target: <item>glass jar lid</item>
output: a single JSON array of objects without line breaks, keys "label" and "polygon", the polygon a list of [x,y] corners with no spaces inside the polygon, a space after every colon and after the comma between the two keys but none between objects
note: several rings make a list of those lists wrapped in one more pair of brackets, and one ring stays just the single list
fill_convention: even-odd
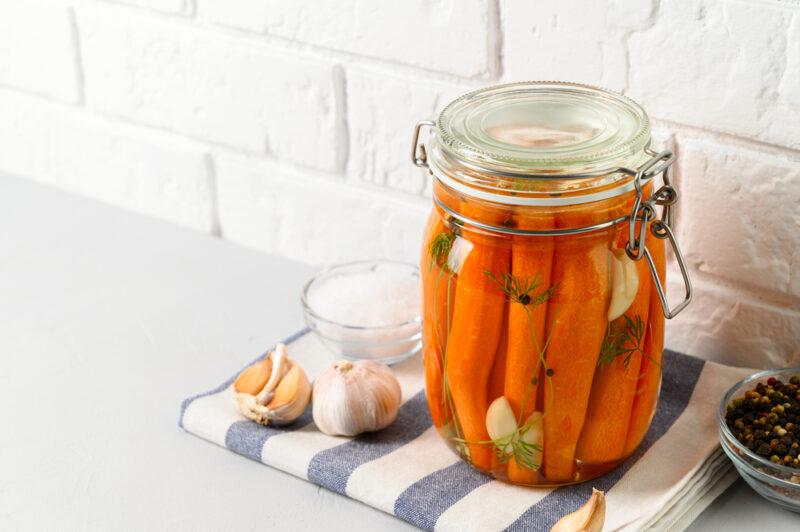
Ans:
[{"label": "glass jar lid", "polygon": [[556,174],[562,178],[568,175],[611,172],[620,167],[635,166],[641,161],[643,151],[650,141],[650,121],[645,111],[637,103],[622,95],[586,85],[555,82],[523,82],[492,87],[471,92],[451,102],[439,115],[436,125],[442,154],[454,162],[476,171],[499,175],[540,177],[544,174]]}]

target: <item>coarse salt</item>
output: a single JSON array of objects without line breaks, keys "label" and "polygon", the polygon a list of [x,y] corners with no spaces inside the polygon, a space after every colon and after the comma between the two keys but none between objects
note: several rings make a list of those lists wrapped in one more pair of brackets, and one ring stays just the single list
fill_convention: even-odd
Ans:
[{"label": "coarse salt", "polygon": [[307,295],[307,303],[314,313],[326,320],[348,326],[375,327],[400,325],[410,322],[420,315],[420,287],[418,274],[411,275],[409,268],[399,268],[395,265],[378,263],[333,274],[316,282]]}]

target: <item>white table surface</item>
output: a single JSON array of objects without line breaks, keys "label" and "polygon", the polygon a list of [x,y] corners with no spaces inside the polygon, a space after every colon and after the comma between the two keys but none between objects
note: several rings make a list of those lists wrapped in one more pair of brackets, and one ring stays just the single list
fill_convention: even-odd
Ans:
[{"label": "white table surface", "polygon": [[[313,268],[28,182],[0,175],[0,530],[350,530],[408,530],[412,527],[384,513],[249,460],[180,431],[176,425],[181,399],[216,385],[267,346],[303,325],[297,296],[302,283],[313,273]],[[738,481],[697,520],[691,530],[798,530],[800,517],[774,507]]]}]

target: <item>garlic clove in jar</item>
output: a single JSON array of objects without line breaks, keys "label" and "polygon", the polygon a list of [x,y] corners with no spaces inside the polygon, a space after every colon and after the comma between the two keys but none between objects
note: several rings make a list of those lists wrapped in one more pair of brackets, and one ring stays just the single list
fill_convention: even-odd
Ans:
[{"label": "garlic clove in jar", "polygon": [[576,511],[563,517],[551,528],[551,532],[602,532],[605,519],[606,504],[603,492],[593,488],[593,492],[588,501],[580,508]]},{"label": "garlic clove in jar", "polygon": [[611,259],[612,280],[611,295],[608,311],[608,321],[612,321],[623,315],[633,302],[638,291],[639,283],[638,274],[635,262],[630,258],[624,250],[617,250],[612,254]]},{"label": "garlic clove in jar", "polygon": [[509,402],[505,396],[500,396],[492,402],[487,410],[486,417],[486,426],[489,437],[495,442],[507,442],[503,448],[504,453],[509,454],[513,451],[512,440],[517,431],[517,424],[515,416]]},{"label": "garlic clove in jar", "polygon": [[234,383],[234,398],[240,412],[246,417],[261,424],[285,425],[292,422],[304,412],[311,398],[311,384],[302,368],[289,359],[284,344],[279,344],[273,352],[243,371]]},{"label": "garlic clove in jar", "polygon": [[401,388],[389,366],[372,361],[361,361],[353,362],[342,360],[334,364],[315,380],[313,388],[313,419],[320,431],[332,436],[354,436],[361,433],[376,431],[386,427],[394,421],[397,415],[401,400]]}]

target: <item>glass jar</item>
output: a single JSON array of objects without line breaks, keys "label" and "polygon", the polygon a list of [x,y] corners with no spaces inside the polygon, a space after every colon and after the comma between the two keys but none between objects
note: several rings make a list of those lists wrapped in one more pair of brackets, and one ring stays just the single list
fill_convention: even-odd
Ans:
[{"label": "glass jar", "polygon": [[[433,422],[448,445],[472,466],[497,478],[524,485],[560,485],[588,480],[609,471],[633,452],[644,437],[654,413],[660,387],[664,321],[681,311],[691,299],[691,285],[670,227],[677,194],[669,181],[673,153],[650,150],[650,121],[642,107],[624,96],[590,86],[549,82],[527,82],[487,88],[464,95],[449,104],[434,121],[419,122],[415,131],[412,158],[432,175],[434,207],[428,221],[422,253],[424,359],[427,397]],[[684,301],[670,310],[665,297],[665,240],[670,242],[680,266],[686,290]],[[657,175],[664,183],[656,189]]]}]

